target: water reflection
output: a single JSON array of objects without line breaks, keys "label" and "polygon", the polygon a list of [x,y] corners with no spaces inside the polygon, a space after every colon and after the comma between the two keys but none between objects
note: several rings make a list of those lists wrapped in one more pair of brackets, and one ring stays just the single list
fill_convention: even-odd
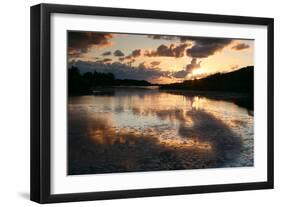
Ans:
[{"label": "water reflection", "polygon": [[68,174],[84,174],[141,171],[188,169],[223,167],[248,166],[253,166],[253,118],[246,109],[239,107],[231,102],[210,99],[205,97],[166,93],[155,90],[119,88],[105,95],[70,97],[68,105]]}]

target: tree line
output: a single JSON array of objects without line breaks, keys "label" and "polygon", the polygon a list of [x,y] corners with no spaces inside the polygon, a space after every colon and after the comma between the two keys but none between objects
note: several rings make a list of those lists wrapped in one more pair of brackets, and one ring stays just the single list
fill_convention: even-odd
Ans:
[{"label": "tree line", "polygon": [[81,74],[79,69],[77,67],[73,66],[72,67],[68,69],[68,92],[70,95],[73,94],[90,94],[92,91],[94,87],[101,86],[148,86],[153,85],[147,81],[143,80],[123,79],[116,79],[113,73],[102,73],[94,71],[95,72],[87,72],[83,74]]},{"label": "tree line", "polygon": [[253,94],[254,86],[254,66],[248,66],[232,72],[224,73],[219,73],[212,75],[206,77],[201,79],[187,80],[180,83],[175,83],[163,85],[160,86],[161,89],[169,89],[186,90],[190,90],[213,91],[221,91],[238,92],[242,93]]}]

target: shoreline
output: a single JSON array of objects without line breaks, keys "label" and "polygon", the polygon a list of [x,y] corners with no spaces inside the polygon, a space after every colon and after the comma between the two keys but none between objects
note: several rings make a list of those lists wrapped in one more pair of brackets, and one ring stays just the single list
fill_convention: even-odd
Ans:
[{"label": "shoreline", "polygon": [[100,96],[105,95],[114,96],[115,94],[115,89],[136,90],[134,89],[141,90],[149,90],[156,91],[164,93],[169,93],[177,95],[190,96],[196,96],[210,98],[210,99],[226,101],[232,102],[239,106],[247,109],[251,111],[254,111],[253,95],[245,93],[228,91],[194,90],[169,89],[162,89],[158,86],[109,86],[105,87],[101,86],[98,86],[93,88],[89,91],[84,91],[84,92],[68,94],[69,97],[76,96],[82,96],[87,95]]}]

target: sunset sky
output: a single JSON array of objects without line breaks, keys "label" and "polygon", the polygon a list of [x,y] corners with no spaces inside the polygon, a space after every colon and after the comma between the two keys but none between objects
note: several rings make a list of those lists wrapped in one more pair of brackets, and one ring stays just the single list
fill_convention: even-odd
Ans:
[{"label": "sunset sky", "polygon": [[253,58],[254,40],[201,37],[183,36],[153,35],[90,32],[68,31],[68,64],[77,66],[81,72],[95,71],[102,72],[110,72],[114,74],[116,78],[123,79],[127,78],[130,79],[147,80],[153,83],[167,83],[178,82],[189,79],[200,78],[218,72],[226,72],[238,69],[245,66],[254,65]]}]

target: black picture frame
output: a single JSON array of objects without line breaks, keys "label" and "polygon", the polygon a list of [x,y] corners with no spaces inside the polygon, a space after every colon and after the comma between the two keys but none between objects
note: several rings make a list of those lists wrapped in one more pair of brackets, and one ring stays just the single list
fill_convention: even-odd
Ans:
[{"label": "black picture frame", "polygon": [[[40,203],[64,202],[94,200],[157,196],[203,193],[233,191],[264,189],[271,189],[274,185],[274,163],[273,130],[273,78],[274,46],[274,19],[268,18],[221,15],[159,11],[111,8],[66,5],[44,4],[40,4],[31,7],[31,93],[31,167],[30,184],[31,200]],[[146,189],[129,190],[98,192],[91,192],[68,194],[50,194],[51,184],[50,170],[51,168],[50,151],[51,145],[50,141],[51,117],[50,103],[51,98],[50,83],[51,78],[50,65],[51,52],[50,37],[50,17],[52,13],[61,13],[91,15],[122,17],[145,18],[168,20],[175,20],[214,23],[226,23],[256,25],[262,25],[267,26],[267,56],[268,60],[267,67],[268,81],[266,85],[268,94],[267,101],[267,110],[268,116],[267,125],[268,129],[267,140],[267,181],[263,182],[255,182],[232,184],[206,185],[200,186],[174,187]]]}]

